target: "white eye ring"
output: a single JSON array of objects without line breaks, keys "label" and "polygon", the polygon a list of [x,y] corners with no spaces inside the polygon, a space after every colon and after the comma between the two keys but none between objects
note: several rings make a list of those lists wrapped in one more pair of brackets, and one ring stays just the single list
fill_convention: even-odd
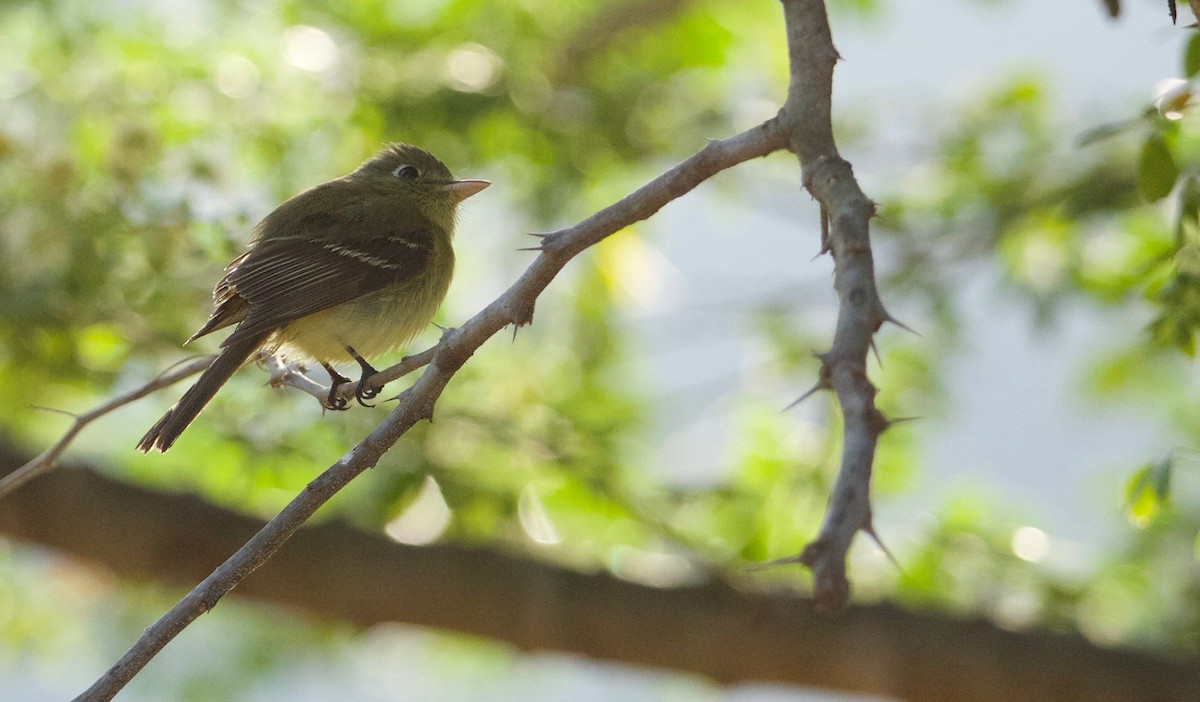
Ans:
[{"label": "white eye ring", "polygon": [[392,173],[394,176],[400,179],[414,179],[420,177],[420,171],[416,167],[407,164],[397,167]]}]

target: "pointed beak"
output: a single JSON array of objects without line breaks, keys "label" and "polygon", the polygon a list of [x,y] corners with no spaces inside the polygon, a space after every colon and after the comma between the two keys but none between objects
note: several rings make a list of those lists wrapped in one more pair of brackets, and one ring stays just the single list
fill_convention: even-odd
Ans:
[{"label": "pointed beak", "polygon": [[460,202],[492,185],[488,180],[468,179],[453,181],[444,185],[443,188]]}]

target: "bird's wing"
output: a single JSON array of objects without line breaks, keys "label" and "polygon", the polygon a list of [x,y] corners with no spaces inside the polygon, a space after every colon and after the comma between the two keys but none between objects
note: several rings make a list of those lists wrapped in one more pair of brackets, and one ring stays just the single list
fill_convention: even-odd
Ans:
[{"label": "bird's wing", "polygon": [[249,303],[229,287],[228,274],[243,262],[250,252],[246,252],[234,259],[225,269],[226,275],[220,280],[213,293],[214,309],[206,323],[184,343],[189,343],[212,332],[240,322],[245,319],[249,311]]},{"label": "bird's wing", "polygon": [[[235,261],[217,288],[218,306],[214,319],[219,313],[222,299],[246,311],[240,325],[221,345],[226,346],[242,338],[274,329],[292,320],[321,311],[403,282],[419,275],[428,267],[434,244],[433,226],[419,219],[406,227],[398,227],[393,219],[397,213],[385,210],[373,212],[359,206],[303,217],[288,223],[288,229],[298,233],[291,235],[261,236],[242,258]],[[352,237],[345,236],[350,227],[354,233]],[[264,227],[273,225],[269,217]]]}]

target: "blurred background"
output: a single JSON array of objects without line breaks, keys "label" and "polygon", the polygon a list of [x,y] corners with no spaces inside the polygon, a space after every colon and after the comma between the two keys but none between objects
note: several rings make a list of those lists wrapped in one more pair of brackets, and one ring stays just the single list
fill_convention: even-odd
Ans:
[{"label": "blurred background", "polygon": [[[1169,658],[1200,654],[1200,477],[1195,333],[1200,321],[1200,133],[1187,80],[1200,70],[1197,33],[1170,25],[1165,0],[1127,0],[1114,20],[1099,0],[830,1],[839,53],[833,109],[841,148],[881,212],[873,232],[884,304],[920,336],[885,327],[870,371],[888,416],[920,418],[889,430],[881,443],[874,479],[876,527],[901,567],[864,538],[850,552],[856,599],[942,617],[986,620],[1005,630],[1073,635],[1099,646]],[[458,273],[438,322],[460,324],[504,290],[532,259],[526,234],[570,226],[702,147],[771,117],[787,94],[786,48],[779,3],[723,0],[367,0],[343,2],[136,0],[0,2],[0,440],[6,455],[32,457],[68,429],[71,420],[38,407],[79,413],[219,341],[180,345],[208,316],[211,288],[259,218],[295,192],[349,171],[386,141],[414,142],[439,156],[458,176],[490,178],[495,186],[465,204],[457,233]],[[749,571],[752,564],[797,554],[816,532],[839,458],[838,407],[828,395],[780,412],[813,383],[837,315],[829,257],[818,258],[817,212],[791,155],[777,154],[727,172],[572,261],[539,301],[534,326],[490,340],[451,382],[436,414],[320,512],[316,521],[349,525],[405,545],[459,545],[670,590],[725,576],[749,591],[807,592],[801,570]],[[329,613],[240,599],[234,593],[169,646],[120,697],[131,700],[509,700],[876,700],[884,697],[754,682],[723,686],[695,674],[593,660],[398,622],[361,626]],[[382,418],[387,407],[325,415],[309,396],[267,388],[261,370],[244,368],[168,455],[141,456],[132,446],[184,388],[172,387],[96,422],[72,446],[59,476],[95,472],[120,484],[197,497],[228,512],[267,520]],[[194,582],[73,557],[71,544],[29,536],[72,520],[60,505],[17,507],[1,501],[0,604],[0,688],[3,699],[61,700],[82,691]]]}]

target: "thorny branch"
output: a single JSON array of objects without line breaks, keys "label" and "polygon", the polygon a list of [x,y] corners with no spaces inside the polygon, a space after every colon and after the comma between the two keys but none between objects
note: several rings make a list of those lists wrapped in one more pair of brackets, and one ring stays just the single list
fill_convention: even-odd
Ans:
[{"label": "thorny branch", "polygon": [[866,376],[866,358],[875,331],[889,318],[876,292],[868,225],[875,207],[857,186],[849,164],[840,157],[833,139],[831,119],[832,70],[837,60],[823,0],[783,0],[792,76],[787,101],[777,117],[729,139],[710,141],[701,151],[628,196],[571,228],[541,237],[540,254],[513,286],[460,328],[447,331],[428,357],[428,368],[406,392],[386,419],[366,438],[322,474],[249,541],[146,631],[128,653],[76,700],[109,700],[181,631],[275,553],[314,512],[355,477],[372,466],[418,421],[432,417],[434,405],[451,377],[485,341],[509,324],[520,326],[531,323],[537,297],[572,257],[624,227],[646,218],[721,170],[786,147],[800,158],[804,185],[822,206],[822,248],[834,258],[839,314],[833,346],[823,355],[818,388],[834,390],[841,404],[845,427],[843,459],[824,522],[816,540],[791,561],[802,562],[814,571],[816,602],[832,610],[843,606],[849,594],[844,557],[857,530],[871,531],[869,484],[876,442],[888,423],[874,406],[875,389]]},{"label": "thorny branch", "polygon": [[830,253],[835,264],[834,285],[839,298],[839,314],[831,350],[818,355],[822,365],[816,389],[834,390],[840,403],[844,427],[842,461],[817,538],[792,560],[808,566],[814,574],[814,597],[818,604],[833,611],[842,608],[848,599],[850,589],[845,566],[845,558],[855,534],[861,529],[873,535],[869,494],[876,444],[889,422],[874,405],[876,390],[867,377],[866,364],[874,333],[890,318],[878,296],[868,225],[875,212],[874,204],[859,188],[849,163],[840,157],[833,137],[831,111],[833,69],[839,57],[834,47],[823,0],[783,0],[791,76],[787,101],[779,115],[788,133],[790,148],[800,160],[804,185],[822,206],[822,250]]}]

